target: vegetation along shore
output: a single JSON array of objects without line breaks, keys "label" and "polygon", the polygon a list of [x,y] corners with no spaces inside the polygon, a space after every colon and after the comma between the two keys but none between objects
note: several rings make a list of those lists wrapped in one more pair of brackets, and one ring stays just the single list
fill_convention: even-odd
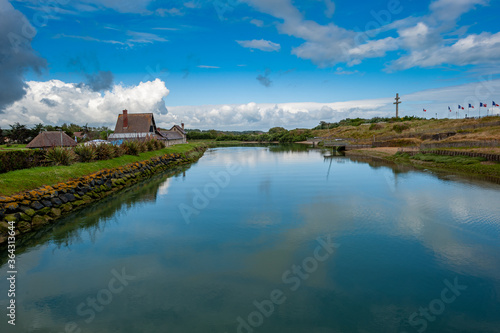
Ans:
[{"label": "vegetation along shore", "polygon": [[200,144],[182,144],[153,151],[142,152],[135,156],[126,155],[108,160],[85,163],[78,163],[67,166],[55,166],[41,167],[12,171],[0,175],[0,186],[1,190],[0,203],[0,244],[8,238],[9,222],[16,221],[16,231],[17,235],[28,234],[44,226],[77,209],[104,198],[144,179],[151,177],[156,173],[179,165],[193,162],[202,156],[207,146]]}]

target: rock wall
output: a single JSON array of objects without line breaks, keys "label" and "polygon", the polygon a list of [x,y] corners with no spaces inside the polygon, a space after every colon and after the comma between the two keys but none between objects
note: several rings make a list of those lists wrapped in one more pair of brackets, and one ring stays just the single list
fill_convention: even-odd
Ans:
[{"label": "rock wall", "polygon": [[44,186],[37,189],[8,197],[0,196],[0,244],[7,240],[9,221],[15,221],[17,237],[38,229],[73,211],[98,200],[149,177],[156,173],[177,165],[193,162],[201,157],[205,148],[197,148],[195,154],[189,153],[185,155],[177,154],[169,154],[143,161],[112,169],[105,169],[98,172],[63,183],[52,186]]}]

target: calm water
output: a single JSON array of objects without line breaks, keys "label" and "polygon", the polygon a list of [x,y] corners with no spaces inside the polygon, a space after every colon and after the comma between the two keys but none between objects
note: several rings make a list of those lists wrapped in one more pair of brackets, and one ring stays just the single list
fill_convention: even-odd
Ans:
[{"label": "calm water", "polygon": [[174,174],[162,174],[112,198],[70,216],[51,228],[18,243],[17,310],[16,327],[8,325],[4,310],[7,304],[6,253],[2,252],[0,300],[3,311],[0,332],[302,332],[500,332],[500,185],[461,180],[339,157],[325,159],[318,149],[275,147],[220,148],[209,150],[199,162]]}]

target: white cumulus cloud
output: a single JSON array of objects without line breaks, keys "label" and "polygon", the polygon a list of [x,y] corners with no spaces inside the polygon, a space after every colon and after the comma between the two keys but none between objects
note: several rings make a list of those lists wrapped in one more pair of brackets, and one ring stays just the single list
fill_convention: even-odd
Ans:
[{"label": "white cumulus cloud", "polygon": [[[92,91],[88,86],[54,80],[43,82],[27,81],[28,88],[26,95],[7,109],[0,121],[0,127],[6,128],[15,122],[30,125],[38,123],[53,124],[72,123],[114,127],[117,115],[125,108],[132,113],[150,112],[154,114],[157,126],[164,128],[183,122],[187,128],[229,130],[267,130],[272,127],[279,126],[289,129],[314,127],[321,121],[334,122],[347,118],[370,118],[378,116],[387,117],[395,114],[394,96],[388,96],[379,99],[359,100],[325,103],[309,102],[287,103],[255,103],[185,106],[169,106],[167,114],[164,98],[170,93],[163,81],[156,79],[155,81],[143,82],[136,86],[115,85],[112,90],[102,93]],[[482,77],[478,82],[454,86],[433,89],[407,94],[400,94],[402,103],[399,107],[401,116],[410,115],[434,117],[437,112],[439,117],[454,117],[458,104],[465,105],[471,104],[477,106],[470,115],[477,115],[479,103],[486,103],[491,107],[491,101],[500,102],[500,80],[491,77]],[[500,114],[500,107],[489,109],[489,113]],[[486,114],[486,109],[482,108],[482,115]],[[452,112],[448,112],[448,106],[452,107]],[[428,112],[422,113],[424,107]]]},{"label": "white cumulus cloud", "polygon": [[459,65],[459,66],[471,64],[494,64],[500,62],[500,33],[492,34],[484,32],[478,35],[472,34],[464,38],[460,39],[451,45],[447,46],[440,46],[422,50],[416,50],[407,55],[400,58],[393,63],[392,67],[398,69],[404,69],[417,66],[422,67],[431,67],[446,64]]},{"label": "white cumulus cloud", "polygon": [[117,116],[124,108],[133,113],[151,112],[159,116],[167,112],[163,98],[170,94],[163,81],[157,79],[149,82],[142,82],[136,86],[128,87],[121,85],[116,85],[110,90],[103,93],[95,92],[86,85],[80,86],[74,83],[67,83],[57,80],[42,82],[30,81],[26,82],[28,88],[24,97],[7,108],[0,121],[0,126],[4,128],[15,122],[32,125],[37,123],[50,124],[74,123],[83,125],[87,123],[91,125],[100,126],[104,125],[113,127]]},{"label": "white cumulus cloud", "polygon": [[[255,9],[279,19],[276,25],[278,32],[303,40],[302,44],[292,49],[292,54],[303,59],[308,59],[320,67],[332,67],[342,63],[352,66],[359,64],[365,59],[385,57],[388,52],[399,51],[396,60],[387,68],[399,70],[414,67],[429,67],[444,64],[458,65],[487,64],[498,61],[499,57],[496,32],[477,35],[467,33],[467,27],[456,27],[462,15],[475,9],[479,6],[488,6],[488,0],[435,0],[430,3],[428,15],[402,17],[403,5],[398,1],[390,1],[385,9],[371,10],[372,20],[367,22],[364,31],[358,27],[352,30],[341,27],[332,22],[323,24],[305,18],[303,13],[295,7],[292,0],[241,0]],[[333,2],[325,0],[327,8],[325,15],[330,18],[335,9]],[[482,50],[474,51],[467,45],[483,46]],[[383,33],[392,32],[394,37],[379,37]]]}]

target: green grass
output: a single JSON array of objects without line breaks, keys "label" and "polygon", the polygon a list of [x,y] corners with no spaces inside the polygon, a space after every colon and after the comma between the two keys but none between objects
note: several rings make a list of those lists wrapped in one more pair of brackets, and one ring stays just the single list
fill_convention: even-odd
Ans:
[{"label": "green grass", "polygon": [[460,156],[446,156],[434,154],[417,154],[412,157],[407,154],[397,154],[388,158],[388,159],[401,163],[411,164],[419,168],[432,169],[467,175],[473,175],[488,176],[500,180],[500,163],[483,163],[485,159],[476,157]]},{"label": "green grass", "polygon": [[61,182],[66,182],[72,179],[78,178],[104,169],[114,168],[149,159],[153,157],[173,153],[185,153],[200,145],[195,143],[189,144],[182,144],[169,147],[155,151],[150,151],[142,153],[138,156],[124,155],[120,157],[108,160],[85,163],[78,163],[68,166],[39,167],[8,172],[0,175],[0,195],[12,195],[17,193],[34,189],[46,185],[54,185]]},{"label": "green grass", "polygon": [[10,146],[3,144],[5,145],[0,145],[0,150],[25,150],[29,148],[26,148],[26,144],[16,144],[8,145]]},{"label": "green grass", "polygon": [[441,163],[449,163],[463,165],[477,164],[486,160],[486,159],[478,157],[458,156],[451,156],[431,154],[417,154],[412,157],[412,159],[430,162]]}]

